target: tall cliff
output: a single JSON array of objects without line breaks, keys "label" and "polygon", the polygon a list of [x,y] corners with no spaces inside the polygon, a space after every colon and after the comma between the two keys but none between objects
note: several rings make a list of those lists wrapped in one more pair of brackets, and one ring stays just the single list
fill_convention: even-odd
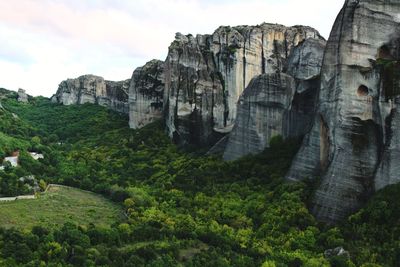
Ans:
[{"label": "tall cliff", "polygon": [[258,76],[252,80],[241,96],[238,102],[237,107],[238,112],[234,128],[229,135],[229,139],[224,154],[224,160],[231,160],[239,158],[247,154],[252,154],[260,152],[266,148],[269,144],[271,137],[278,135],[285,137],[296,137],[304,135],[310,130],[315,110],[315,105],[319,84],[319,76],[326,41],[319,39],[310,38],[305,40],[293,49],[282,72],[278,71],[272,74],[265,74]]},{"label": "tall cliff", "polygon": [[340,220],[350,213],[359,208],[374,191],[391,183],[400,182],[395,162],[400,160],[399,143],[399,116],[397,110],[400,91],[398,74],[400,70],[399,64],[400,18],[400,2],[396,0],[347,0],[335,22],[326,49],[321,74],[321,82],[318,109],[312,130],[304,139],[303,144],[292,165],[287,177],[291,180],[299,180],[318,176],[321,177],[321,183],[314,197],[313,211],[318,218],[324,221],[335,222]]},{"label": "tall cliff", "polygon": [[163,107],[164,79],[164,62],[157,60],[153,60],[136,69],[133,73],[129,90],[129,121],[130,127],[135,129],[143,127],[145,125],[163,117]]},{"label": "tall cliff", "polygon": [[197,35],[197,36],[177,34],[175,41],[171,44],[165,64],[165,81],[164,104],[166,120],[169,135],[178,143],[212,144],[224,134],[229,133],[232,129],[237,115],[237,102],[244,89],[254,77],[261,74],[281,72],[287,65],[287,61],[294,47],[304,40],[309,38],[322,39],[316,30],[302,26],[287,27],[280,25],[266,23],[256,26],[220,27],[211,35]]},{"label": "tall cliff", "polygon": [[91,75],[84,75],[74,79],[68,79],[61,82],[56,93],[52,98],[52,101],[55,102],[66,105],[90,103],[94,103],[108,107],[113,110],[123,113],[128,113],[129,109],[128,102],[128,91],[130,83],[130,80],[121,81],[117,82],[104,80],[102,77]]}]

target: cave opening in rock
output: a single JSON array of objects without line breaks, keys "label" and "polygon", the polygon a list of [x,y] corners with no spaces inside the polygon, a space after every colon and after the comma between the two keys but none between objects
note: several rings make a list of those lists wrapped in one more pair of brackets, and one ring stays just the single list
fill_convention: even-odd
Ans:
[{"label": "cave opening in rock", "polygon": [[360,85],[358,89],[357,90],[357,95],[360,96],[367,96],[368,94],[368,87],[364,85]]}]

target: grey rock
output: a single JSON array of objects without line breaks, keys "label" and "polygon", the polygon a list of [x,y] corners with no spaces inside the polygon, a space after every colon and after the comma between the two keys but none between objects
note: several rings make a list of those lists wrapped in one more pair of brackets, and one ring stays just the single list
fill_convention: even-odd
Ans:
[{"label": "grey rock", "polygon": [[237,100],[252,79],[260,74],[281,72],[287,64],[288,57],[295,46],[304,40],[310,38],[323,39],[315,29],[302,26],[286,27],[281,25],[265,23],[257,26],[220,27],[211,35],[197,35],[197,36],[177,34],[175,41],[171,44],[165,66],[165,89],[164,98],[167,132],[177,143],[213,144],[222,136],[232,130],[237,115]]},{"label": "grey rock", "polygon": [[20,88],[18,90],[18,102],[28,103],[28,95],[27,95],[25,90]]},{"label": "grey rock", "polygon": [[336,256],[342,257],[348,260],[349,258],[350,260],[350,253],[347,251],[342,247],[337,247],[333,249],[329,249],[325,251],[324,252],[324,257],[327,258],[338,257]]},{"label": "grey rock", "polygon": [[399,25],[400,2],[391,0],[374,1],[370,0],[347,1],[337,18],[328,41],[321,73],[321,84],[317,114],[315,115],[313,128],[305,138],[302,146],[295,158],[287,177],[291,180],[300,180],[317,176],[321,177],[321,183],[315,195],[313,203],[313,212],[319,220],[333,223],[339,221],[359,208],[377,188],[398,181],[395,175],[391,175],[396,169],[392,162],[398,161],[398,136],[396,105],[396,96],[390,95],[383,89],[386,79],[381,67],[377,66],[376,58],[398,58]]},{"label": "grey rock", "polygon": [[229,135],[229,140],[224,155],[224,160],[233,160],[248,154],[253,154],[258,153],[268,147],[271,137],[280,135],[285,138],[302,136],[310,130],[315,109],[316,95],[319,84],[319,77],[325,45],[325,41],[320,39],[309,38],[300,43],[298,46],[294,47],[287,61],[287,65],[282,69],[289,74],[281,73],[279,70],[278,73],[261,75],[254,78],[245,90],[239,100],[237,109],[238,113],[233,131]]},{"label": "grey rock", "polygon": [[238,104],[238,116],[233,130],[230,134],[228,143],[224,155],[224,160],[232,160],[247,154],[258,153],[268,146],[271,137],[283,134],[286,121],[295,91],[295,82],[292,76],[281,73],[275,74],[267,74],[261,75],[253,79],[240,98]]},{"label": "grey rock", "polygon": [[220,139],[216,144],[212,146],[206,154],[207,155],[223,155],[227,147],[229,139],[229,135],[226,135]]},{"label": "grey rock", "polygon": [[375,189],[378,190],[383,188],[388,185],[393,184],[400,182],[400,163],[399,165],[400,157],[400,115],[397,109],[393,108],[390,115],[387,117],[386,124],[386,134],[388,134],[385,144],[381,162],[377,171],[375,181]]},{"label": "grey rock", "polygon": [[130,83],[130,80],[126,80],[117,82],[104,80],[104,78],[93,75],[84,75],[74,79],[68,79],[61,82],[56,94],[51,99],[52,102],[68,105],[90,103],[102,105],[118,112],[125,113],[127,114],[129,109],[128,102],[128,91]]},{"label": "grey rock", "polygon": [[164,62],[157,60],[153,60],[143,65],[145,66],[136,69],[132,76],[129,92],[129,119],[130,127],[136,129],[140,128],[158,119],[163,118],[163,109],[164,79]]},{"label": "grey rock", "polygon": [[[301,43],[295,47],[290,55],[287,63],[286,72],[295,78],[297,84],[296,87],[296,93],[302,93],[308,90],[317,87],[312,83],[317,79],[319,79],[322,63],[324,53],[326,44],[326,41],[322,39],[308,38]],[[319,87],[319,84],[316,86]]]}]

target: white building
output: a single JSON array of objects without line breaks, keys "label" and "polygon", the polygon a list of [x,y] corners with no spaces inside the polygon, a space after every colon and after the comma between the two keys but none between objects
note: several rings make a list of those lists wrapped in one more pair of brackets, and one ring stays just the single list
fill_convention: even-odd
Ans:
[{"label": "white building", "polygon": [[10,162],[11,166],[13,167],[17,167],[18,165],[18,156],[13,156],[9,157],[6,157],[4,160],[4,162]]},{"label": "white building", "polygon": [[36,160],[41,159],[45,158],[44,157],[44,155],[36,152],[29,152],[29,153],[32,157],[33,158]]}]

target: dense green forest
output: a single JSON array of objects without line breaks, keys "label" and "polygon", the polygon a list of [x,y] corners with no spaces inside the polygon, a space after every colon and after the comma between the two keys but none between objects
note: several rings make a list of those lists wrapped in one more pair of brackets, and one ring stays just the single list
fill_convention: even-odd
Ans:
[{"label": "dense green forest", "polygon": [[[14,168],[7,166],[0,173],[0,195],[9,196],[26,193],[26,186],[17,178],[33,174],[44,183],[57,183],[87,190],[103,195],[123,208],[126,216],[106,227],[91,223],[87,225],[68,222],[58,228],[41,222],[34,226],[13,228],[0,226],[0,266],[231,266],[312,266],[397,266],[400,261],[400,186],[391,186],[376,194],[365,207],[337,227],[317,223],[308,208],[316,181],[306,181],[302,183],[286,183],[283,178],[299,145],[299,140],[283,140],[279,137],[272,138],[270,148],[259,155],[246,157],[233,162],[225,162],[216,156],[207,156],[195,150],[187,151],[177,147],[166,136],[161,121],[136,131],[128,128],[127,117],[95,105],[63,106],[53,104],[46,98],[31,98],[29,104],[17,103],[15,93],[1,91],[0,126],[0,158],[4,157],[16,150],[20,150],[20,166]],[[324,251],[342,246],[348,252],[340,256],[325,257]],[[29,156],[28,151],[42,152],[45,158],[35,161]]]}]

